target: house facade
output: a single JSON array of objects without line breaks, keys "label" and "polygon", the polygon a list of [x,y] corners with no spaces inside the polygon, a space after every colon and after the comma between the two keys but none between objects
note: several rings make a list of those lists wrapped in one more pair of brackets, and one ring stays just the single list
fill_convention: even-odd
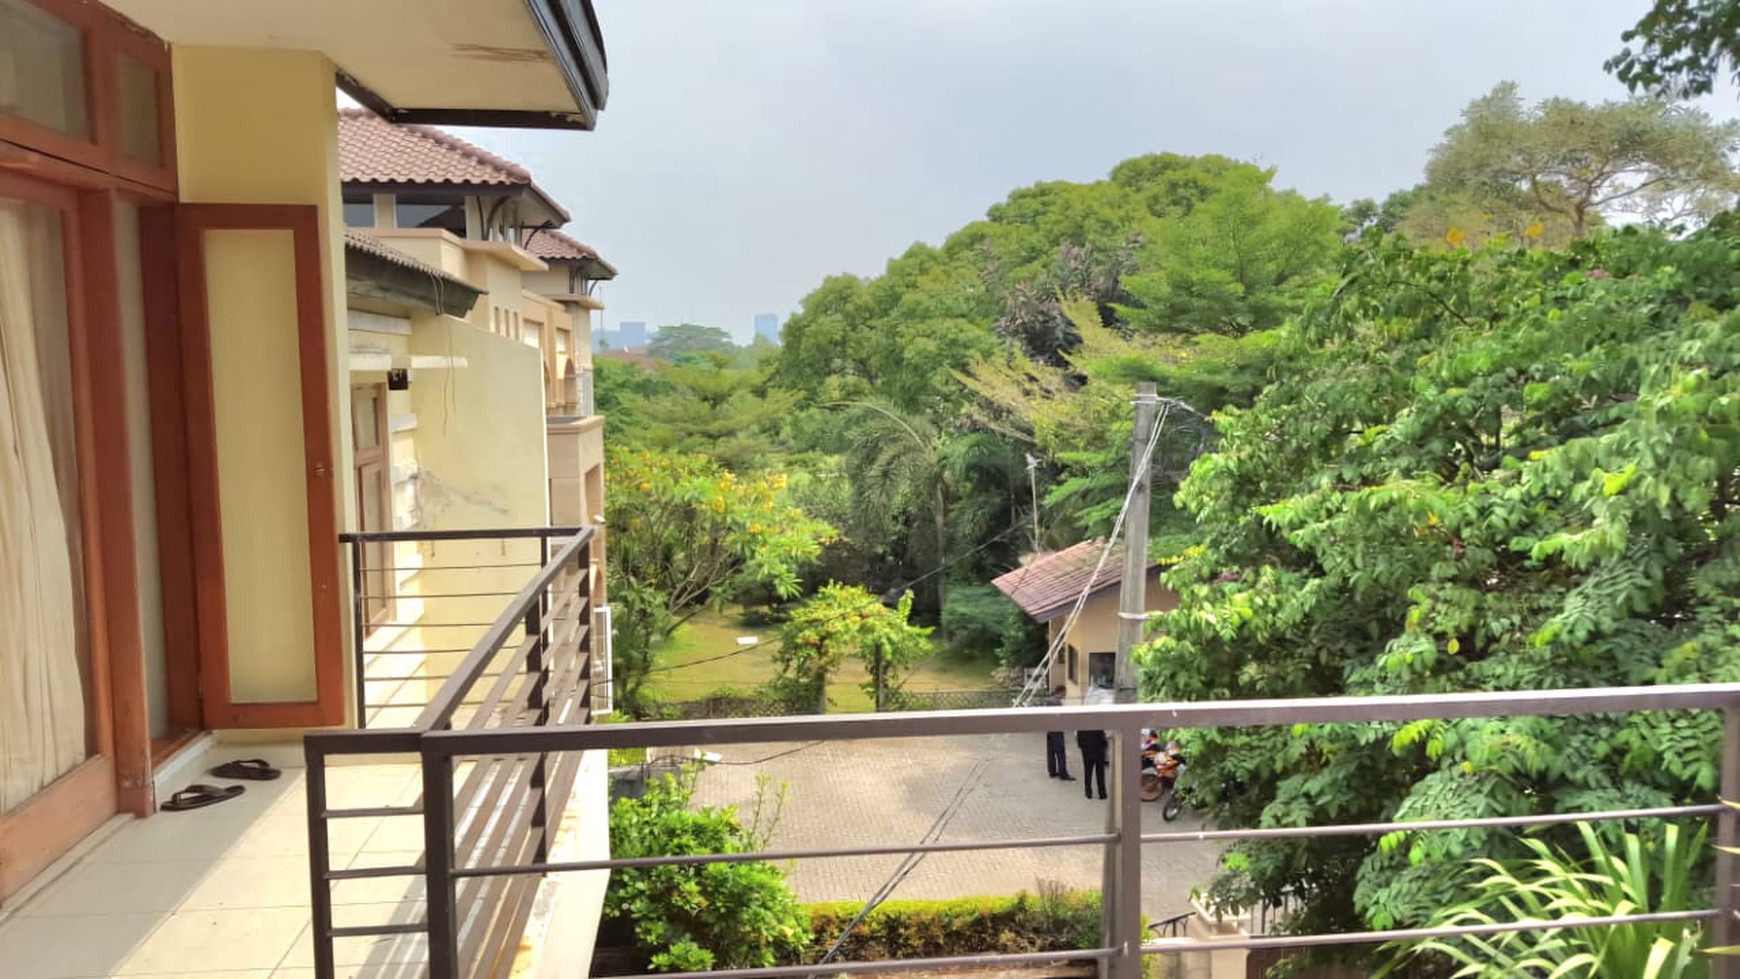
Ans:
[{"label": "house facade", "polygon": [[[1031,618],[1047,625],[1048,648],[1063,643],[1050,665],[1048,688],[1066,687],[1065,702],[1079,705],[1096,699],[1096,691],[1110,692],[1114,688],[1119,615],[1119,592],[1123,577],[1124,550],[1116,544],[1102,562],[1105,541],[1089,540],[1049,554],[1035,556],[1026,564],[994,579],[993,585],[1014,601]],[[1152,561],[1147,571],[1146,608],[1150,613],[1177,608],[1179,596],[1160,582],[1163,564]],[[1085,591],[1087,598],[1072,621],[1071,614]]]},{"label": "house facade", "polygon": [[[574,353],[590,345],[569,304],[494,275],[497,264],[540,273],[551,266],[502,234],[561,214],[529,192],[491,216],[493,231],[452,243],[349,234],[335,83],[384,123],[592,128],[607,94],[602,42],[590,4],[538,0],[269,4],[220,0],[0,0],[0,413],[0,619],[9,625],[0,656],[0,903],[116,813],[145,816],[156,811],[165,772],[216,742],[291,739],[304,730],[359,722],[350,607],[397,601],[398,555],[355,594],[339,533],[368,526],[484,519],[542,526],[551,517],[547,414]],[[441,439],[418,436],[445,383],[449,410],[467,384],[485,391]],[[507,482],[467,485],[493,458],[458,459],[484,443],[514,455]],[[441,468],[458,486],[440,513],[411,477]]]}]

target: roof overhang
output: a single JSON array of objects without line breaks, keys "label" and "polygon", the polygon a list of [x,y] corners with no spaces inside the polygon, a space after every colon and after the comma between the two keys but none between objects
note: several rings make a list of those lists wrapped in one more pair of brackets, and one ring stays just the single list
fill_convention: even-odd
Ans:
[{"label": "roof overhang", "polygon": [[391,122],[506,127],[593,129],[609,94],[603,38],[590,0],[300,0],[105,0],[107,5],[173,44],[323,51],[337,66],[339,88]]}]

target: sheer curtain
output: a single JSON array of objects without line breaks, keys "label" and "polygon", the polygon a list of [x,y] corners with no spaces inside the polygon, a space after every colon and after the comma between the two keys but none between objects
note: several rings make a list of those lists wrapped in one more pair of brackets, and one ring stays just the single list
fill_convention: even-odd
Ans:
[{"label": "sheer curtain", "polygon": [[65,285],[59,213],[0,199],[0,813],[10,810],[86,758],[85,641],[70,384],[66,355]]}]

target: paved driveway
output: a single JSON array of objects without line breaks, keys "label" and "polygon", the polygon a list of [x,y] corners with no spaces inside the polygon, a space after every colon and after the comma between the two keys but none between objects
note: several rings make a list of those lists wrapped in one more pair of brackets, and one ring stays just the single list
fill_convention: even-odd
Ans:
[{"label": "paved driveway", "polygon": [[[788,786],[787,802],[769,847],[791,849],[902,844],[920,841],[985,752],[994,755],[941,838],[944,842],[1090,834],[1105,831],[1105,802],[1083,798],[1081,781],[1063,783],[1046,777],[1042,734],[962,738],[931,738],[830,742],[788,753],[794,745],[735,745],[717,749],[725,763],[708,767],[699,777],[695,801],[708,805],[737,805],[746,823],[751,819],[758,774]],[[1033,891],[1042,879],[1077,889],[1099,889],[1101,881],[1101,846],[991,851],[928,855],[892,897],[930,899]],[[1154,919],[1187,910],[1190,890],[1212,874],[1220,848],[1212,843],[1150,844],[1144,848],[1143,911]],[[866,900],[902,860],[901,856],[799,860],[789,871],[794,889],[804,901]],[[1157,804],[1144,804],[1145,830],[1198,828],[1201,824],[1188,812],[1169,825],[1161,821]],[[1071,743],[1071,773],[1082,774]]]}]

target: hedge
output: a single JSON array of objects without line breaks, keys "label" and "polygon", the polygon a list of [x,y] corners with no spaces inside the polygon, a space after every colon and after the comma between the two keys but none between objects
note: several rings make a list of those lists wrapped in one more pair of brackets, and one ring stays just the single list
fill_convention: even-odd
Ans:
[{"label": "hedge", "polygon": [[[1101,917],[1099,893],[1042,889],[1042,893],[929,901],[889,901],[875,908],[855,930],[835,959],[858,961],[990,953],[1063,952],[1096,948],[1100,940]],[[862,902],[835,902],[808,905],[814,936],[798,965],[817,962],[862,908]]]}]

